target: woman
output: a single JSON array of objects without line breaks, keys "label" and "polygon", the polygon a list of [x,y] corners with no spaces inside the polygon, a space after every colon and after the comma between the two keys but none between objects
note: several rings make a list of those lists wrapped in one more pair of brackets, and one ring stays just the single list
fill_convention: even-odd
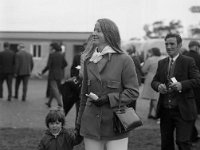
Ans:
[{"label": "woman", "polygon": [[148,56],[142,68],[143,73],[146,74],[145,79],[143,90],[141,96],[144,99],[150,100],[150,104],[149,108],[148,117],[150,119],[156,119],[156,117],[152,114],[153,108],[156,113],[157,102],[159,95],[159,93],[158,93],[151,88],[151,82],[156,72],[158,64],[158,61],[162,58],[161,56],[160,49],[156,48],[153,48],[148,51]]},{"label": "woman", "polygon": [[[80,125],[80,133],[84,138],[84,144],[86,150],[103,150],[105,146],[107,150],[127,150],[128,146],[128,133],[119,134],[114,132],[113,127],[115,125],[113,121],[113,109],[118,108],[119,104],[119,96],[122,105],[126,105],[133,101],[137,99],[139,95],[137,77],[134,64],[130,57],[121,50],[120,45],[120,37],[119,33],[118,28],[114,22],[108,19],[100,19],[96,22],[93,34],[93,41],[96,46],[95,50],[92,56],[84,61],[83,82],[81,93],[81,99],[78,118],[77,121],[77,129]],[[99,98],[96,101],[86,95],[92,92]]]}]

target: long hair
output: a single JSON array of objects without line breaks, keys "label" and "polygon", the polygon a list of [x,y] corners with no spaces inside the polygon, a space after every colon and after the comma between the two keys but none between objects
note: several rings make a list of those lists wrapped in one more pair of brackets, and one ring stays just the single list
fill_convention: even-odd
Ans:
[{"label": "long hair", "polygon": [[93,35],[91,34],[88,38],[84,44],[85,45],[85,49],[82,54],[83,54],[83,58],[84,56],[83,60],[84,60],[91,57],[93,53],[96,46],[95,45],[93,41]]},{"label": "long hair", "polygon": [[110,47],[115,51],[118,53],[123,53],[122,49],[121,48],[121,40],[118,28],[116,24],[111,20],[106,18],[101,19],[97,20],[97,21],[100,25],[103,35],[104,33],[105,40]]},{"label": "long hair", "polygon": [[92,55],[94,51],[96,46],[93,41],[93,35],[91,34],[88,38],[84,44],[85,45],[85,49],[82,54],[81,57],[80,63],[81,67],[80,71],[79,72],[79,77],[83,78],[81,77],[83,77],[84,64],[85,60],[89,59]]}]

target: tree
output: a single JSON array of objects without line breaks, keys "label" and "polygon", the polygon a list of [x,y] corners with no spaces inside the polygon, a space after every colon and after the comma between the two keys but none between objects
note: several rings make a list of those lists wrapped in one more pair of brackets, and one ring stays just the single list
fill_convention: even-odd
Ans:
[{"label": "tree", "polygon": [[[144,25],[144,30],[146,34],[146,37],[151,38],[159,38],[166,37],[164,36],[168,33],[180,33],[183,26],[181,25],[181,21],[179,20],[173,20],[169,22],[170,23],[166,25],[163,21],[157,21],[152,24],[153,25],[147,25],[149,24]],[[150,29],[151,28],[153,29]]]},{"label": "tree", "polygon": [[200,22],[199,25],[194,25],[190,26],[189,31],[191,37],[194,38],[200,38]]}]

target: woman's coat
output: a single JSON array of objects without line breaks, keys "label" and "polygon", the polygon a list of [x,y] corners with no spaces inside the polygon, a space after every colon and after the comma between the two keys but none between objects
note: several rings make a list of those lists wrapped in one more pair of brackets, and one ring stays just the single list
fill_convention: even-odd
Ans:
[{"label": "woman's coat", "polygon": [[[127,132],[126,134],[115,134],[113,130],[113,109],[118,108],[119,104],[119,96],[122,105],[126,105],[133,101],[137,99],[139,95],[137,75],[136,74],[135,66],[131,58],[126,54],[121,54],[116,53],[112,54],[108,54],[104,55],[102,59],[97,63],[93,63],[88,60],[85,62],[84,71],[83,82],[81,94],[81,101],[78,119],[77,123],[78,122],[81,126],[80,132],[82,136],[89,138],[103,140],[108,140],[119,139],[127,136]],[[99,96],[99,97],[103,95],[108,95],[109,99],[109,103],[104,105],[100,107],[95,106],[91,101],[91,99],[86,97],[85,94],[90,94],[88,93],[92,92]]]}]

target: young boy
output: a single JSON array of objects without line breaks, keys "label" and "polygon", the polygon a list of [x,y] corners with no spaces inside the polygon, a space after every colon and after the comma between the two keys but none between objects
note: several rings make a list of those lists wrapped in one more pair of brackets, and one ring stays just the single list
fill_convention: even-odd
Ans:
[{"label": "young boy", "polygon": [[82,139],[82,138],[76,130],[75,131],[74,133],[71,133],[64,128],[65,122],[65,117],[63,111],[58,108],[54,109],[53,109],[47,114],[46,119],[46,125],[48,129],[46,131],[38,146],[38,150],[73,150],[73,146],[78,144],[81,143]]}]

